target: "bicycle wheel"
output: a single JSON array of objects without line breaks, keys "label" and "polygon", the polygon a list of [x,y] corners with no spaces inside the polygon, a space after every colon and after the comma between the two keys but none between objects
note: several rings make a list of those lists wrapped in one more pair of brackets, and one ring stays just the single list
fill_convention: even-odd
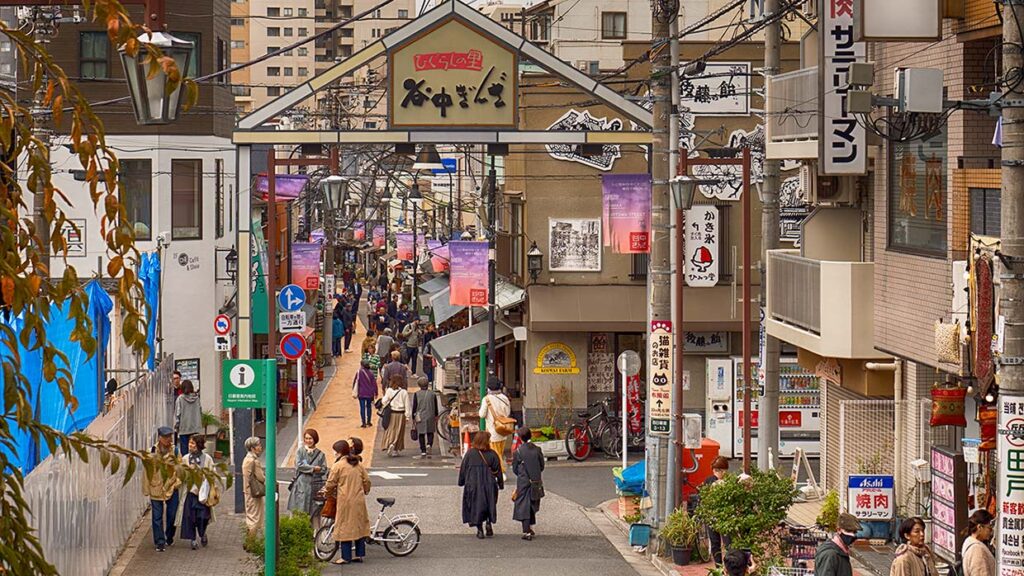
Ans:
[{"label": "bicycle wheel", "polygon": [[435,422],[436,434],[446,442],[450,444],[452,443],[452,429],[449,422],[450,409],[447,409],[438,415]]},{"label": "bicycle wheel", "polygon": [[308,417],[317,408],[316,403],[311,394],[308,393],[304,395],[303,403],[305,414]]},{"label": "bicycle wheel", "polygon": [[320,526],[315,536],[314,547],[314,553],[317,559],[326,562],[331,561],[337,552],[338,546],[338,542],[333,539],[333,521]]},{"label": "bicycle wheel", "polygon": [[419,545],[421,536],[421,532],[417,525],[408,520],[402,520],[392,524],[383,532],[382,539],[386,550],[394,556],[401,557],[411,554]]},{"label": "bicycle wheel", "polygon": [[698,537],[693,552],[700,563],[706,563],[712,561],[709,535],[707,530],[702,525],[698,530]]},{"label": "bicycle wheel", "polygon": [[570,458],[581,462],[590,457],[593,451],[593,444],[590,432],[586,427],[579,424],[575,424],[568,429],[566,433],[565,442],[566,449]]},{"label": "bicycle wheel", "polygon": [[620,458],[622,454],[622,450],[621,423],[615,419],[610,419],[607,425],[601,430],[600,441],[600,446],[608,458]]}]

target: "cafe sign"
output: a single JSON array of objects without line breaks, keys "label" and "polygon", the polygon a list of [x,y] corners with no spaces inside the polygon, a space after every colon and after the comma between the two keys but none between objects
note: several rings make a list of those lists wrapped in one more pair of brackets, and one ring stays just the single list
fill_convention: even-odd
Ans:
[{"label": "cafe sign", "polygon": [[575,353],[569,346],[559,342],[553,342],[544,346],[537,355],[536,365],[532,372],[539,374],[557,374],[562,375],[577,374],[581,371],[577,364],[577,359]]},{"label": "cafe sign", "polygon": [[518,95],[517,56],[515,52],[489,38],[460,20],[450,19],[425,31],[389,54],[389,126],[393,129],[440,128],[477,128],[482,127],[516,129],[517,125]]}]

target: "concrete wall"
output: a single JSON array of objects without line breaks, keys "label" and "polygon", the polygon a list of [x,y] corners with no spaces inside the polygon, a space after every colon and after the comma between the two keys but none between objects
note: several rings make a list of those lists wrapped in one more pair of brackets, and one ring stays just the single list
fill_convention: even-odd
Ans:
[{"label": "concrete wall", "polygon": [[[558,411],[560,418],[571,418],[577,408],[581,408],[587,405],[587,356],[589,333],[577,332],[548,333],[530,332],[525,345],[525,376],[529,385],[525,387],[523,404],[527,425],[547,425],[549,406],[559,406],[551,402],[559,386],[564,386],[572,393],[572,405]],[[535,374],[537,356],[543,347],[553,342],[564,344],[574,352],[579,370],[578,374]]]},{"label": "concrete wall", "polygon": [[816,260],[831,260],[849,262],[862,262],[862,248],[864,212],[857,208],[819,207],[803,222],[802,235],[804,241],[801,246],[802,256]]}]

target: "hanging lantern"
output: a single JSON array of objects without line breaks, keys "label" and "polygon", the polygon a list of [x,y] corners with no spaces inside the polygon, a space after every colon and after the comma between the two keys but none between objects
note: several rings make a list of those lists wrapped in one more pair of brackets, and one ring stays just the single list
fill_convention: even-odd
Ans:
[{"label": "hanging lantern", "polygon": [[[160,68],[152,78],[148,78],[148,64],[145,57],[145,47],[140,47],[135,57],[128,55],[123,47],[119,50],[137,122],[141,125],[160,125],[174,122],[178,117],[182,102],[181,94],[182,82],[168,93],[167,87],[168,81],[166,73]],[[182,40],[164,32],[154,32],[138,36],[138,42],[159,48],[164,56],[172,57],[183,77],[188,69],[195,52],[194,42]]]}]

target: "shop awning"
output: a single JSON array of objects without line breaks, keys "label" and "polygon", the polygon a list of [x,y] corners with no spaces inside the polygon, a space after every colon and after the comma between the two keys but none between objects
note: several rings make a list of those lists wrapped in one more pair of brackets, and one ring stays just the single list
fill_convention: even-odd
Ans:
[{"label": "shop awning", "polygon": [[[457,356],[462,353],[487,343],[489,329],[486,321],[432,340],[429,343],[436,357],[443,360]],[[512,330],[507,324],[499,321],[495,326],[495,341],[512,336]]]},{"label": "shop awning", "polygon": [[460,305],[450,305],[450,288],[446,287],[442,290],[429,296],[429,305],[433,311],[435,324],[440,324],[453,317],[465,308]]},{"label": "shop awning", "polygon": [[445,275],[440,275],[418,284],[417,288],[429,294],[435,293],[449,286],[449,278]]},{"label": "shop awning", "polygon": [[528,325],[531,331],[644,332],[647,321],[646,304],[646,288],[642,286],[544,286],[530,286]]}]

